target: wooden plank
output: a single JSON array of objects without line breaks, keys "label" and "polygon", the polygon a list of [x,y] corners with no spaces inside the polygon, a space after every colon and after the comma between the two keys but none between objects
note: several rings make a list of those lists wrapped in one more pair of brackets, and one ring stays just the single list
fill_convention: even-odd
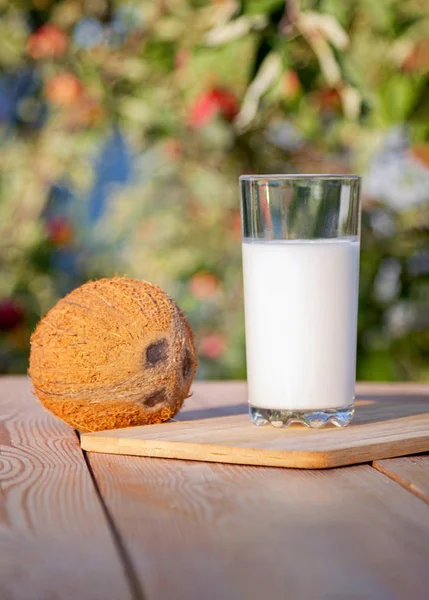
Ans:
[{"label": "wooden plank", "polygon": [[86,600],[129,599],[132,595],[121,563],[75,433],[72,429],[49,415],[32,395],[27,378],[0,378],[0,455],[1,459],[0,532],[0,599],[5,600],[68,600],[81,597]]},{"label": "wooden plank", "polygon": [[[198,409],[191,412],[191,417],[188,421],[184,410],[178,422],[84,434],[81,439],[82,448],[89,451],[131,455],[186,459],[214,462],[314,469],[340,466],[429,451],[429,385],[424,388],[408,386],[406,393],[391,386],[371,394],[367,392],[356,404],[356,416],[349,427],[340,429],[330,428],[319,430],[308,430],[300,426],[284,430],[268,426],[257,428],[250,423],[245,403],[237,404],[237,386],[219,385],[215,386],[224,403],[206,412],[210,417],[196,418]],[[197,402],[201,387],[195,386]],[[241,392],[240,399],[245,400]]]},{"label": "wooden plank", "polygon": [[[115,455],[89,454],[89,459],[104,499],[123,537],[145,592],[145,600],[223,600],[227,598],[246,600],[265,598],[292,598],[296,600],[320,600],[376,598],[393,600],[426,599],[429,586],[427,559],[429,552],[429,506],[368,465],[323,471],[305,471],[144,458]],[[192,411],[208,411],[223,386],[198,384],[198,392],[187,408]],[[235,388],[230,398],[244,390]]]},{"label": "wooden plank", "polygon": [[408,457],[376,461],[373,464],[374,467],[429,504],[429,455]]},{"label": "wooden plank", "polygon": [[[374,461],[373,466],[425,501],[429,503],[429,456],[414,456]],[[394,389],[399,393],[403,393],[404,406],[406,406],[406,395],[411,389],[414,394],[420,394],[424,396],[428,387],[427,384],[414,384],[404,383],[402,384],[358,384],[358,390],[361,397],[367,397],[375,390],[382,393]]]}]

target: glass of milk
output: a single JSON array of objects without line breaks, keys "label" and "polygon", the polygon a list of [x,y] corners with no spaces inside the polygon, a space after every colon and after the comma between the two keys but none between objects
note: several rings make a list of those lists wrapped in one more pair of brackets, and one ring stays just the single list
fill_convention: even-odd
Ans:
[{"label": "glass of milk", "polygon": [[252,422],[256,425],[271,424],[280,428],[298,422],[310,427],[321,427],[328,423],[341,427],[350,423],[354,413],[354,405],[360,236],[360,177],[353,175],[245,175],[240,178],[243,240],[243,262],[249,409]]}]

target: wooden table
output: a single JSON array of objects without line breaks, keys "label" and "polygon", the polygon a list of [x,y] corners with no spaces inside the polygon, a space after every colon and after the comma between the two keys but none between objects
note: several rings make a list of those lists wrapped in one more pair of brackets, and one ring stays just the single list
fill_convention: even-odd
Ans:
[{"label": "wooden table", "polygon": [[[81,453],[76,432],[44,411],[31,393],[28,379],[17,377],[0,379],[1,508],[0,512],[0,600],[182,600],[285,600],[425,600],[429,599],[429,455],[381,461],[353,467],[321,471],[304,471]],[[209,416],[220,401],[238,408],[247,395],[244,383],[197,383],[185,409],[199,416]],[[403,394],[405,403],[409,390],[429,396],[429,386],[360,385],[357,392],[364,395]]]}]

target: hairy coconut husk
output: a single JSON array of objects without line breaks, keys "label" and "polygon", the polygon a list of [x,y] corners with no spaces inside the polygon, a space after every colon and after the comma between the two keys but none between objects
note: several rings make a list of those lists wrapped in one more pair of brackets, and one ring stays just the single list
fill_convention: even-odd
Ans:
[{"label": "hairy coconut husk", "polygon": [[158,423],[169,419],[179,410],[188,395],[197,365],[192,332],[183,313],[161,288],[148,282],[125,278],[113,278],[89,282],[76,289],[57,303],[40,322],[32,336],[29,373],[37,396],[48,409],[72,426],[83,431],[94,431],[128,426]]}]

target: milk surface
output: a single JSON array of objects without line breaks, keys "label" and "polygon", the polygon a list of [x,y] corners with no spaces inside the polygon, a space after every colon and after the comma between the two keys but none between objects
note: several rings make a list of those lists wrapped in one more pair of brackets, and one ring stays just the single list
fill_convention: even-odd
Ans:
[{"label": "milk surface", "polygon": [[359,254],[360,245],[356,237],[324,240],[274,241],[243,241],[243,261],[246,325],[246,342],[249,402],[256,407],[300,410],[343,407],[352,404],[354,397],[355,374]]}]

